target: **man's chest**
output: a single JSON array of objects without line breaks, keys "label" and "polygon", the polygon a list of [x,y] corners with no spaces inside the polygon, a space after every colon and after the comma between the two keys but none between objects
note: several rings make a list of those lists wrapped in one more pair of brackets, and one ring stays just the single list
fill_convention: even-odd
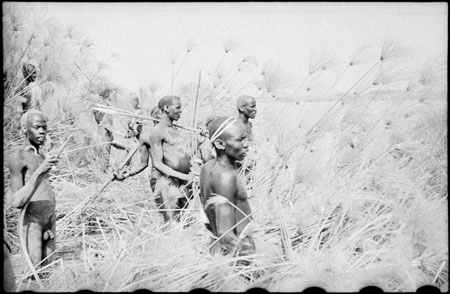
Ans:
[{"label": "man's chest", "polygon": [[252,125],[249,123],[245,125],[248,137],[248,138],[251,142],[253,140],[253,136]]},{"label": "man's chest", "polygon": [[29,177],[30,176],[35,172],[44,160],[44,157],[41,155],[36,155],[30,152],[28,152],[24,154],[24,168],[25,176]]},{"label": "man's chest", "polygon": [[162,143],[167,146],[174,146],[179,147],[187,145],[187,139],[179,130],[171,128],[167,128],[164,132],[162,138]]}]

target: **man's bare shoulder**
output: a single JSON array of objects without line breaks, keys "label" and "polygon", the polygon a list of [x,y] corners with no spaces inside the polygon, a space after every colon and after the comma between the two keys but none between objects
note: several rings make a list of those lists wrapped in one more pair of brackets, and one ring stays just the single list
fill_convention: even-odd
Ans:
[{"label": "man's bare shoulder", "polygon": [[15,169],[23,167],[25,164],[24,148],[22,147],[21,147],[12,151],[10,155],[8,157],[8,166],[10,170]]},{"label": "man's bare shoulder", "polygon": [[149,144],[150,142],[150,137],[153,130],[153,127],[147,126],[149,125],[144,125],[139,139],[141,143]]},{"label": "man's bare shoulder", "polygon": [[165,132],[164,128],[165,127],[160,124],[158,124],[152,128],[151,129],[149,132],[148,136],[149,140],[160,139],[164,137],[164,132]]},{"label": "man's bare shoulder", "polygon": [[230,184],[235,183],[238,175],[237,171],[234,169],[222,167],[220,163],[219,163],[215,160],[209,160],[203,167],[204,171],[208,174],[215,180],[216,184]]},{"label": "man's bare shoulder", "polygon": [[237,179],[238,174],[237,173],[235,170],[225,170],[220,173],[219,172],[219,177],[218,179],[220,183],[220,184],[225,185],[235,184]]}]

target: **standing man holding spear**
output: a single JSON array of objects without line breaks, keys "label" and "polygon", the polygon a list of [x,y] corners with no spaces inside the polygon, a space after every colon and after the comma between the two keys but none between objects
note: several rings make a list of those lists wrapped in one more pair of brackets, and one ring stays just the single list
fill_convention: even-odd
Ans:
[{"label": "standing man holding spear", "polygon": [[[188,187],[191,186],[194,176],[191,172],[191,152],[184,136],[179,128],[174,122],[180,119],[182,111],[180,97],[168,95],[161,98],[157,104],[162,113],[159,122],[150,133],[148,137],[141,136],[142,153],[141,162],[148,161],[148,155],[151,155],[154,169],[158,172],[158,177],[155,190],[155,200],[166,222],[170,220],[174,215],[171,210],[180,210],[186,205],[187,201],[191,196]],[[166,208],[168,198],[164,199],[163,191],[165,187],[163,183],[168,183],[174,186],[181,188],[186,192],[187,197],[179,198],[175,207]],[[115,179],[120,181],[136,174],[143,170],[142,163],[134,169],[130,171],[123,171],[116,175]],[[205,132],[200,132],[200,136],[205,136]],[[197,131],[196,129],[190,129]]]}]

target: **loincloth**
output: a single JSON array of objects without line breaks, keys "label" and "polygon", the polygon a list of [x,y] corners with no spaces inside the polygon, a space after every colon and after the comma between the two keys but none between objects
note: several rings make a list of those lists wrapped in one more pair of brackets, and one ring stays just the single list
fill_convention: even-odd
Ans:
[{"label": "loincloth", "polygon": [[38,224],[43,227],[48,226],[55,221],[55,207],[54,202],[47,200],[39,200],[37,201],[30,201],[27,210],[25,213],[24,224],[25,225],[29,223],[34,223]]},{"label": "loincloth", "polygon": [[178,199],[186,197],[187,193],[187,189],[183,187],[183,181],[176,178],[165,176],[158,172],[158,175],[155,174],[156,178],[155,191],[154,193],[156,197],[161,197],[165,205],[166,205],[170,208],[177,208]]},{"label": "loincloth", "polygon": [[[222,237],[217,236],[217,230],[215,212],[216,207],[220,205],[227,204],[231,206],[236,210],[240,210],[224,196],[215,193],[211,193],[210,196],[204,204],[203,209],[208,218],[210,225],[209,229],[211,233],[210,252],[213,255],[219,254],[222,255],[227,255],[233,253],[223,247],[218,240]],[[248,236],[246,235],[252,234],[252,224],[250,221],[238,237],[240,242],[248,242],[242,240]]]}]

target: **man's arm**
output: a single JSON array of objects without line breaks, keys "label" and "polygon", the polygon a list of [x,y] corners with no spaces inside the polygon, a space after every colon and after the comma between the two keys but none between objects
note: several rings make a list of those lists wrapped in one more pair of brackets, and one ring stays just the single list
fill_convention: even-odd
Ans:
[{"label": "man's arm", "polygon": [[[238,242],[239,238],[233,231],[237,228],[236,223],[237,219],[235,218],[236,213],[241,214],[229,203],[217,204],[215,208],[217,234],[220,239],[219,243],[230,252],[237,251],[241,255],[246,255],[254,252],[254,244],[245,242],[245,238]],[[233,199],[237,190],[237,182],[236,175],[231,173],[224,173],[220,176],[220,180],[214,186],[214,193],[215,193],[224,197],[230,202],[234,203]],[[249,222],[246,219],[244,223]]]},{"label": "man's arm", "polygon": [[150,153],[152,158],[152,162],[154,167],[165,175],[175,177],[185,181],[189,181],[192,177],[190,175],[179,172],[164,164],[163,160],[162,141],[163,139],[159,132],[153,132],[150,137]]},{"label": "man's arm", "polygon": [[56,164],[57,160],[56,156],[49,156],[45,159],[28,180],[27,183],[24,183],[22,171],[25,166],[22,156],[18,153],[14,153],[10,158],[8,164],[9,169],[11,178],[10,187],[11,191],[10,197],[11,205],[17,208],[21,208],[30,200],[39,184],[42,178],[50,169],[50,168]]},{"label": "man's arm", "polygon": [[[251,215],[251,210],[250,205],[246,196],[244,197],[239,197],[238,204],[239,209],[245,214],[243,215],[239,210],[236,214],[236,221],[238,222],[245,218],[238,226],[237,229],[237,233],[240,235],[245,229],[250,224],[252,217],[248,217],[246,216]],[[242,242],[246,242],[253,246],[251,247],[255,249],[255,244],[253,238],[252,232],[247,232],[247,236],[243,238],[242,237]]]},{"label": "man's arm", "polygon": [[200,156],[200,160],[204,163],[215,157],[212,154],[212,150],[213,148],[211,142],[207,138],[209,134],[208,130],[202,124],[198,124],[196,128],[200,129],[200,133],[197,136],[196,144],[195,148],[199,151]]},{"label": "man's arm", "polygon": [[135,167],[135,168],[130,170],[129,172],[129,176],[133,176],[143,171],[148,165],[150,153],[149,152],[149,147],[148,143],[144,142],[141,141],[140,154],[141,152],[141,158],[139,162]]},{"label": "man's arm", "polygon": [[114,175],[114,180],[118,180],[121,181],[127,178],[138,174],[144,170],[148,165],[149,157],[149,146],[147,142],[141,140],[140,151],[141,155],[141,159],[138,164],[134,166],[135,167],[130,170],[126,170],[126,169],[119,173]]}]

